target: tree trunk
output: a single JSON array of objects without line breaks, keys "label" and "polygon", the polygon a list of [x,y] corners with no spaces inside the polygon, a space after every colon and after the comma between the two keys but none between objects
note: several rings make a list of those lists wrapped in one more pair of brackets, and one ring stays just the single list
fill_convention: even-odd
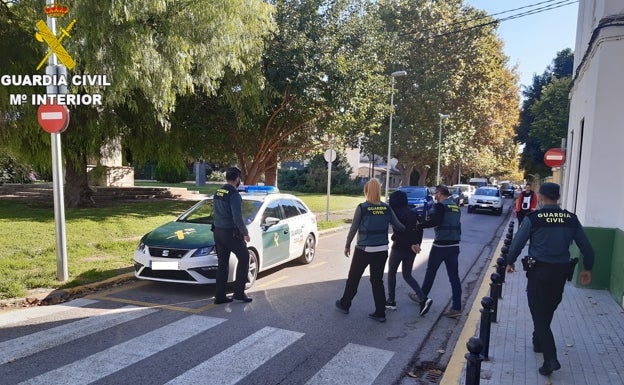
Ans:
[{"label": "tree trunk", "polygon": [[419,168],[419,173],[420,177],[418,183],[418,185],[425,185],[428,174],[429,167],[428,167],[423,166]]},{"label": "tree trunk", "polygon": [[264,173],[265,175],[265,185],[270,186],[274,186],[278,187],[277,182],[278,184],[277,175],[277,162],[276,155],[273,151],[269,157],[269,161],[267,163],[271,166],[268,166]]},{"label": "tree trunk", "polygon": [[72,159],[67,158],[66,162],[65,181],[66,182],[64,191],[65,197],[65,205],[70,208],[85,207],[90,207],[94,206],[94,202],[92,198],[93,192],[89,186],[88,183],[86,168],[87,164],[85,156],[81,156],[80,164],[74,163]]}]

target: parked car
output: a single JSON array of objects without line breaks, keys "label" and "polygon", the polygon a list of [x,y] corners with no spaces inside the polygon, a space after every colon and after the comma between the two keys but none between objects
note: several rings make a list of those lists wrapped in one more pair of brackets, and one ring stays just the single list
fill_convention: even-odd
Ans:
[{"label": "parked car", "polygon": [[[247,287],[252,286],[260,272],[296,259],[306,265],[313,261],[319,236],[315,214],[298,198],[293,195],[279,193],[274,186],[249,186],[246,191],[241,193],[243,201],[242,210],[244,220],[248,228],[251,240],[248,244],[250,262]],[[206,284],[215,283],[218,262],[211,227],[213,223],[213,200],[211,196],[197,203],[174,220],[151,231],[143,236],[134,254],[135,275],[138,279],[197,284]],[[237,261],[233,254],[230,260],[228,283],[234,281]]]},{"label": "parked car", "polygon": [[476,190],[475,186],[474,186],[467,184],[456,184],[450,187],[459,187],[464,194],[466,198],[465,204],[466,203],[467,204],[469,199],[474,193]]},{"label": "parked car", "polygon": [[505,197],[511,198],[513,199],[515,195],[515,189],[513,184],[509,182],[502,182],[500,186],[500,191],[502,196]]},{"label": "parked car", "polygon": [[450,186],[448,187],[450,194],[451,192],[451,197],[454,201],[456,205],[461,206],[462,206],[468,202],[468,200],[466,196],[463,192],[459,187]]},{"label": "parked car", "polygon": [[427,186],[404,186],[397,189],[403,191],[407,194],[408,204],[419,216],[423,220],[427,219],[433,211],[434,204],[434,200]]},{"label": "parked car", "polygon": [[478,210],[485,210],[493,212],[498,215],[502,215],[503,204],[500,190],[496,187],[481,187],[475,190],[475,194],[469,198],[468,213],[474,212]]}]

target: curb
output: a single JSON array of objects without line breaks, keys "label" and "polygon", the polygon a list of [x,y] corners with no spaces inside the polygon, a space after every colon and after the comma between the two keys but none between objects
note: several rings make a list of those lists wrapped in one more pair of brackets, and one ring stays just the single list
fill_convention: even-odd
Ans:
[{"label": "curb", "polygon": [[14,298],[6,300],[0,300],[0,310],[5,310],[13,308],[30,307],[52,305],[65,302],[75,298],[84,296],[107,287],[117,286],[131,280],[134,280],[134,272],[126,273],[97,282],[87,284],[70,288],[60,289],[49,289],[43,288],[31,290],[26,297],[20,298]]},{"label": "curb", "polygon": [[[480,302],[482,298],[488,295],[489,287],[489,282],[488,278],[490,274],[496,271],[496,266],[495,264],[486,270],[480,287],[471,306],[470,312],[454,348],[443,376],[440,381],[440,385],[455,385],[460,384],[465,366],[465,354],[468,353],[466,345],[460,343],[463,341],[467,342],[472,337],[478,336],[478,332],[481,318],[480,307]],[[501,237],[495,250],[490,259],[490,263],[494,262],[499,254],[504,242],[503,237]]]}]

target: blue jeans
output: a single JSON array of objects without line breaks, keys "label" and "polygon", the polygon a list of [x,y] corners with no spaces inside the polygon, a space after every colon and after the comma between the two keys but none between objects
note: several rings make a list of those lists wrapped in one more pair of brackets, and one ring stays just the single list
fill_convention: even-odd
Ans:
[{"label": "blue jeans", "polygon": [[417,281],[416,281],[412,275],[413,264],[416,255],[411,251],[392,249],[390,253],[388,265],[388,301],[395,301],[396,279],[396,275],[400,264],[402,264],[402,276],[405,281],[414,291],[421,301],[425,299],[426,297]]},{"label": "blue jeans", "polygon": [[458,272],[458,266],[459,246],[440,247],[434,244],[431,249],[428,260],[426,272],[422,288],[423,291],[427,297],[431,289],[438,269],[444,261],[452,290],[452,309],[457,310],[461,310],[461,293],[462,295],[461,284]]}]

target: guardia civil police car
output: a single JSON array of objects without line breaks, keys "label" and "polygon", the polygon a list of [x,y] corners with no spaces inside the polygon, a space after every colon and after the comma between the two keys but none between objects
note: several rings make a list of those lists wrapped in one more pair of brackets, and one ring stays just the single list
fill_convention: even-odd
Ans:
[{"label": "guardia civil police car", "polygon": [[[250,253],[250,263],[247,288],[254,284],[258,273],[295,259],[306,265],[313,261],[319,236],[315,214],[295,195],[281,193],[273,186],[248,186],[241,194],[243,200],[242,207],[243,217],[249,231],[250,241],[247,245]],[[215,283],[218,262],[213,235],[211,228],[213,221],[213,200],[211,196],[199,202],[174,220],[157,228],[143,236],[134,254],[134,263],[135,275],[138,279],[195,284],[206,284]],[[237,259],[232,253],[230,261],[228,282],[233,282]]]}]

